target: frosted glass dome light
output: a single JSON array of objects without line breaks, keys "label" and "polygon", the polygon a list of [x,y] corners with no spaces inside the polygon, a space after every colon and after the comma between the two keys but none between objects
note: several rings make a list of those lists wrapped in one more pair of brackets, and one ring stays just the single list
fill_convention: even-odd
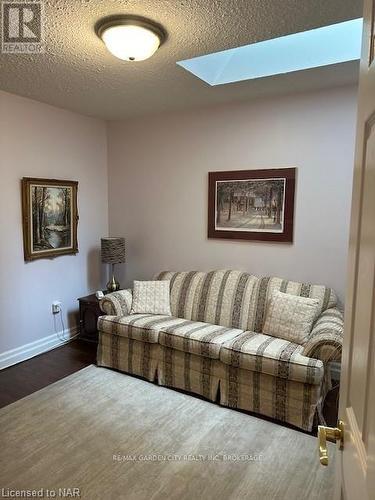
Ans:
[{"label": "frosted glass dome light", "polygon": [[165,39],[165,32],[161,27],[145,19],[135,17],[126,16],[107,19],[100,22],[96,29],[97,34],[103,41],[109,51],[116,57],[122,60],[133,62],[146,60],[152,56],[158,49]]}]

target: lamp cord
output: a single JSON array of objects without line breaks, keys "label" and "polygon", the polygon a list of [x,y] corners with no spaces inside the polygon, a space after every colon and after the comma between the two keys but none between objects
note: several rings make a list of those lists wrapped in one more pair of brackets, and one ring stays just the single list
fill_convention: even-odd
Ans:
[{"label": "lamp cord", "polygon": [[60,304],[60,309],[58,315],[60,315],[60,318],[62,329],[59,333],[58,329],[57,331],[56,318],[57,315],[55,313],[53,317],[54,319],[54,327],[55,333],[60,341],[65,342],[66,342],[70,341],[79,336],[79,330],[74,336],[70,336],[66,337],[65,334],[65,326],[63,316],[63,309],[61,305]]}]

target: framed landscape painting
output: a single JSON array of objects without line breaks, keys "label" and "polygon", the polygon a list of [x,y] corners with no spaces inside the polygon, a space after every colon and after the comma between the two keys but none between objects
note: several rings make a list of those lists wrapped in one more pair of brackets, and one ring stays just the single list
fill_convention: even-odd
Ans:
[{"label": "framed landscape painting", "polygon": [[22,178],[22,185],[23,236],[24,242],[24,257],[26,261],[42,258],[50,258],[68,254],[74,254],[78,253],[77,228],[78,220],[77,197],[78,182],[73,181],[46,179]]},{"label": "framed landscape painting", "polygon": [[293,242],[293,228],[295,181],[296,168],[283,168],[279,169],[209,172],[208,211],[208,238],[239,239],[282,242]]}]

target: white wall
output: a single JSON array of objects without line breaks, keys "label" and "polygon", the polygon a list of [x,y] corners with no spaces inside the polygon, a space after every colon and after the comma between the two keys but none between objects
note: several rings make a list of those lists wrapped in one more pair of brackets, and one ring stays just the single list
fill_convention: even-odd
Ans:
[{"label": "white wall", "polygon": [[[168,114],[109,124],[108,132],[109,170],[109,210],[110,234],[125,236],[127,240],[127,254],[126,285],[136,278],[149,278],[159,270],[231,268],[247,270],[258,275],[278,275],[286,278],[327,284],[335,288],[342,300],[344,294],[356,116],[356,88],[348,87],[245,104],[236,104],[190,112]],[[281,167],[298,166],[295,217],[295,240],[292,245],[255,242],[207,240],[207,175],[208,171]]]},{"label": "white wall", "polygon": [[[102,281],[99,254],[100,237],[108,233],[107,163],[106,132],[106,123],[0,91],[0,180],[1,184],[0,207],[0,353],[43,338],[54,333],[53,318],[51,312],[51,302],[56,299],[63,302],[65,325],[72,327],[76,322],[78,305],[77,298],[99,288]],[[44,259],[25,263],[23,255],[20,180],[23,176],[69,179],[79,181],[78,192],[79,223],[78,230],[79,253],[74,256],[63,256],[50,260]]]},{"label": "white wall", "polygon": [[[50,309],[53,300],[62,300],[66,327],[74,327],[77,317],[77,298],[104,286],[106,281],[100,261],[99,251],[100,237],[108,233],[108,177],[110,234],[125,236],[127,240],[127,266],[122,285],[129,285],[134,278],[148,278],[161,269],[194,269],[239,268],[261,275],[274,274],[293,279],[325,283],[334,287],[342,298],[344,294],[356,109],[356,88],[343,88],[317,93],[305,94],[254,103],[230,105],[188,112],[167,114],[108,124],[106,137],[106,123],[0,91],[0,228],[0,358],[5,351],[20,348],[54,333],[53,318]],[[295,224],[295,241],[293,245],[207,239],[207,172],[217,170],[282,167],[298,166]],[[20,179],[25,176],[79,180],[79,255],[25,263],[23,257]]]}]

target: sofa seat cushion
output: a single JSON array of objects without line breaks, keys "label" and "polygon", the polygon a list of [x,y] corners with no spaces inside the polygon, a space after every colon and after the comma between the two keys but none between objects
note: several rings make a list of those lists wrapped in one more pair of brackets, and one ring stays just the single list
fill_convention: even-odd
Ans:
[{"label": "sofa seat cushion", "polygon": [[287,340],[277,338],[266,335],[248,331],[231,340],[227,341],[221,346],[220,355],[220,360],[224,363],[239,368],[252,371],[264,373],[285,379],[311,384],[319,384],[323,378],[324,372],[324,367],[322,361],[302,356],[303,346],[291,342]]},{"label": "sofa seat cushion", "polygon": [[100,316],[98,322],[98,329],[103,332],[128,338],[150,343],[158,343],[160,330],[164,327],[168,327],[179,324],[184,323],[184,319],[177,318],[166,315],[142,314],[132,314],[125,316]]},{"label": "sofa seat cushion", "polygon": [[220,348],[226,342],[231,342],[245,331],[235,328],[225,327],[207,323],[187,320],[182,320],[182,322],[173,324],[169,326],[163,325],[160,330],[159,337],[159,344],[171,348],[184,352],[214,359],[219,359]]},{"label": "sofa seat cushion", "polygon": [[184,352],[207,357],[214,359],[219,359],[220,346],[226,341],[232,340],[244,332],[243,330],[230,328],[163,315],[141,314],[134,314],[126,316],[101,316],[98,321],[98,329],[102,332],[127,338],[149,343],[158,343],[166,347],[170,347]]}]

